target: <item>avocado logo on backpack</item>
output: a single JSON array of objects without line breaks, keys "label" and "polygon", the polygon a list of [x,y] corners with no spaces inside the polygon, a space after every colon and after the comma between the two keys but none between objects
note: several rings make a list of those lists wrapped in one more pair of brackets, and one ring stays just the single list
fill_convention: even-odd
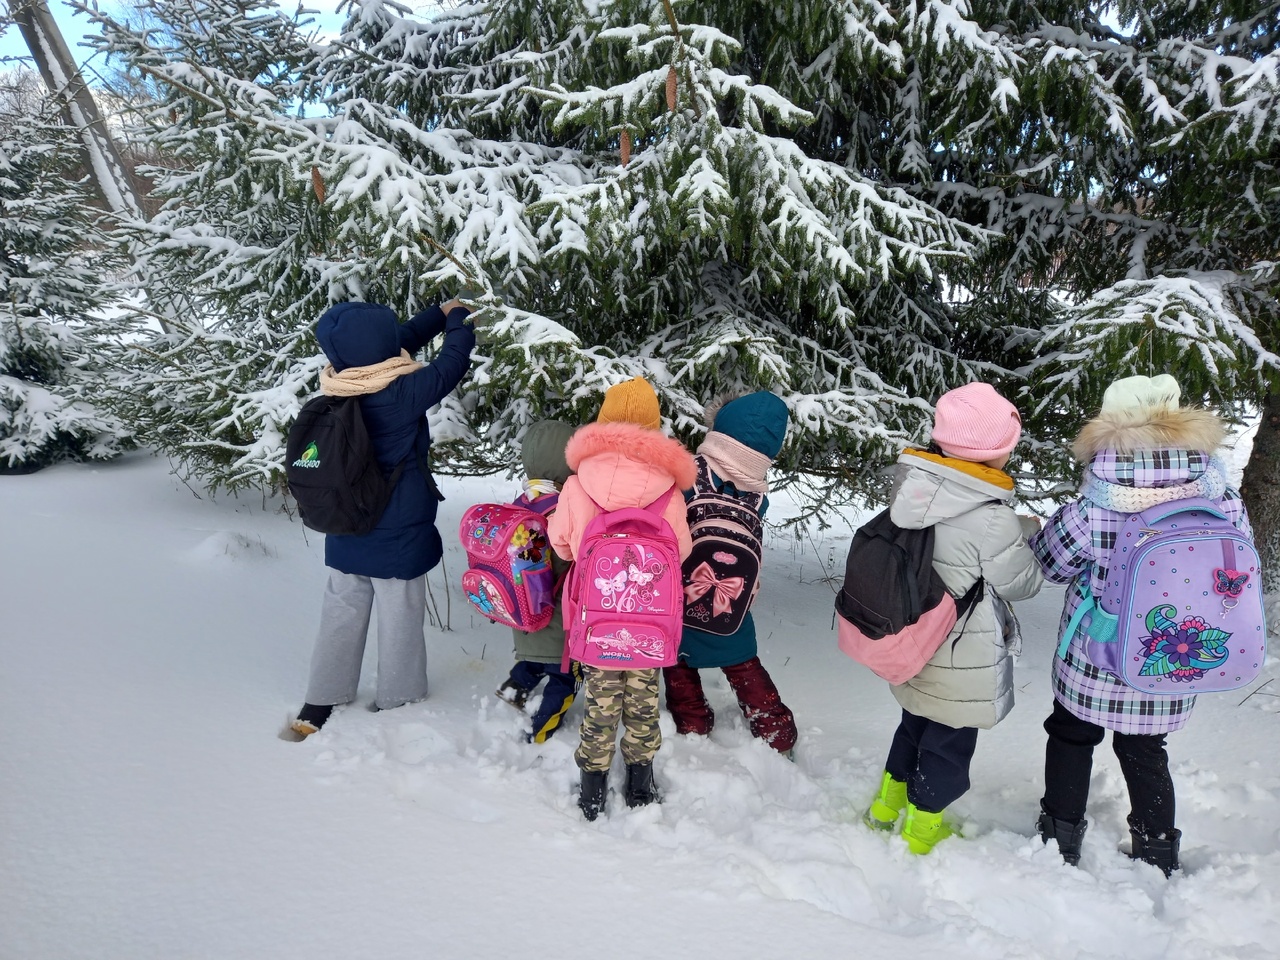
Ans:
[{"label": "avocado logo on backpack", "polygon": [[315,441],[311,441],[308,445],[299,458],[293,462],[292,466],[299,468],[320,468],[320,455],[318,447]]}]

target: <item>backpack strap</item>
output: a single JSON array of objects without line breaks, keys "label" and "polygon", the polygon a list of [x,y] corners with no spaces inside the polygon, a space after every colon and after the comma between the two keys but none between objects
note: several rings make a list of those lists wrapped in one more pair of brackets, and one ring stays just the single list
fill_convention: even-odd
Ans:
[{"label": "backpack strap", "polygon": [[[677,492],[677,488],[674,484],[665,493],[660,495],[641,509],[655,516],[661,518],[671,497]],[[611,512],[603,507],[587,494],[588,501],[602,514]]]},{"label": "backpack strap", "polygon": [[696,454],[694,458],[696,469],[695,490],[714,490],[710,467],[704,455],[700,454]]},{"label": "backpack strap", "polygon": [[728,494],[717,488],[714,482],[713,473],[705,456],[697,453],[694,458],[697,470],[694,491],[695,496],[700,492],[714,493],[724,496],[731,496],[735,499],[740,500],[756,512],[760,513],[766,496],[762,493],[747,491],[739,491],[735,486],[734,493]]},{"label": "backpack strap", "polygon": [[665,494],[660,495],[642,509],[660,518],[662,517],[669,501],[677,493],[677,487],[673,484]]},{"label": "backpack strap", "polygon": [[[960,597],[955,600],[957,616],[957,623],[960,623],[960,628],[951,646],[953,653],[956,646],[967,628],[969,620],[979,601],[983,598],[985,591],[985,578],[979,577],[969,589]],[[912,592],[916,591],[916,585],[913,580],[909,585]]]},{"label": "backpack strap", "polygon": [[1084,617],[1097,607],[1097,602],[1089,588],[1083,587],[1077,591],[1081,597],[1080,602],[1066,626],[1058,644],[1056,652],[1057,657],[1065,659],[1072,640]]},{"label": "backpack strap", "polygon": [[978,602],[984,597],[985,580],[980,576],[961,598],[956,599],[957,621],[962,617],[970,615]]},{"label": "backpack strap", "polygon": [[534,512],[546,517],[558,507],[559,493],[549,493],[536,497],[531,500],[522,494],[517,498],[516,503]]}]

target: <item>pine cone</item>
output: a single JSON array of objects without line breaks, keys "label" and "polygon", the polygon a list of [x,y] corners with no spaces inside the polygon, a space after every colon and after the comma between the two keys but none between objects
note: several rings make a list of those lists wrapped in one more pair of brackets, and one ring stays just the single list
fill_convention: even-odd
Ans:
[{"label": "pine cone", "polygon": [[326,189],[323,177],[317,166],[313,166],[311,170],[311,177],[313,190],[319,203],[323,205],[326,198]]},{"label": "pine cone", "polygon": [[621,133],[620,143],[621,159],[621,163],[624,167],[628,164],[631,154],[632,145],[630,131],[625,127]]},{"label": "pine cone", "polygon": [[673,112],[676,110],[677,100],[677,72],[674,66],[670,64],[666,80],[666,98],[668,109]]}]

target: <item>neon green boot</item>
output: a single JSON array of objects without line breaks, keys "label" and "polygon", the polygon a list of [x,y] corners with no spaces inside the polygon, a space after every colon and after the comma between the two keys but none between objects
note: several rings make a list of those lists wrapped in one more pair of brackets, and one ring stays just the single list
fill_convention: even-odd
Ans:
[{"label": "neon green boot", "polygon": [[908,845],[911,852],[918,855],[924,855],[930,853],[937,843],[955,834],[953,828],[943,821],[943,812],[932,813],[920,810],[913,804],[908,803],[901,833]]},{"label": "neon green boot", "polygon": [[889,831],[893,829],[902,811],[907,805],[907,785],[905,781],[896,780],[886,771],[883,775],[879,791],[863,819],[865,824],[874,829]]}]

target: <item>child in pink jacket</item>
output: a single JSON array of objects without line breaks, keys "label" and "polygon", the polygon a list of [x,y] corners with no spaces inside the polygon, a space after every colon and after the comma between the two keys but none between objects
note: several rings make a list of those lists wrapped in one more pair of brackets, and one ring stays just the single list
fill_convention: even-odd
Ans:
[{"label": "child in pink jacket", "polygon": [[[553,548],[560,557],[574,559],[589,523],[601,511],[649,505],[675,487],[680,491],[693,487],[697,472],[692,456],[676,441],[660,433],[661,418],[657,396],[645,379],[636,378],[608,389],[597,422],[578,429],[566,448],[566,460],[575,474],[567,479],[548,527]],[[627,768],[626,803],[633,808],[657,801],[651,763],[662,742],[659,727],[659,669],[609,670],[583,665],[585,711],[575,759],[582,773],[579,806],[588,820],[594,820],[604,807],[609,769],[612,765],[619,722],[623,725],[622,752]],[[681,561],[692,549],[683,495],[671,496],[663,515],[676,537]]]}]

